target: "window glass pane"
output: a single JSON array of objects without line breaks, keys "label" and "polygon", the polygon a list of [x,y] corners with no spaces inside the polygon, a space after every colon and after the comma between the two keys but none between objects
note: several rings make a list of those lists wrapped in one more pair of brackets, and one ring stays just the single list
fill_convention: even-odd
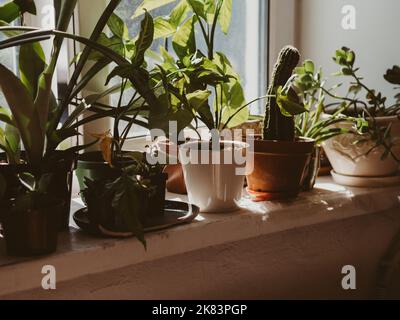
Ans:
[{"label": "window glass pane", "polygon": [[[265,68],[265,61],[263,61],[263,53],[261,48],[264,43],[260,43],[260,39],[263,39],[263,29],[260,22],[267,18],[262,15],[263,7],[262,3],[266,0],[233,0],[233,12],[231,28],[227,37],[219,29],[216,34],[216,50],[225,53],[228,57],[241,78],[247,100],[249,101],[265,94],[266,83],[261,83],[266,78],[262,73]],[[123,0],[117,10],[117,14],[127,23],[131,36],[136,36],[140,28],[141,17],[131,20],[132,15],[143,0]],[[174,2],[161,8],[150,11],[153,17],[168,15],[178,2]],[[261,114],[263,108],[262,103],[256,103],[251,108],[251,114]],[[200,30],[197,30],[197,36],[198,46],[205,52]],[[165,43],[160,40],[156,40],[153,46],[154,50]],[[118,97],[116,94],[111,101],[114,104],[118,103]],[[137,126],[134,130],[140,130]]]},{"label": "window glass pane", "polygon": [[[15,71],[16,69],[16,50],[12,48],[11,49],[1,50],[0,51],[0,63],[12,70]],[[1,91],[0,92],[0,106],[5,107],[7,107],[7,104]],[[0,5],[2,5],[8,2],[10,0],[0,0]],[[0,40],[2,40],[6,37],[4,35],[0,34]]]}]

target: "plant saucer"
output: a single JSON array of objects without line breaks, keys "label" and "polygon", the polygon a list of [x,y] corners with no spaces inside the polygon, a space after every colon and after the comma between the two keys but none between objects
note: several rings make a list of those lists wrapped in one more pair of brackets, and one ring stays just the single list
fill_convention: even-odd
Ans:
[{"label": "plant saucer", "polygon": [[393,186],[400,185],[400,172],[396,175],[392,176],[378,177],[368,177],[350,176],[339,174],[332,170],[331,173],[334,181],[338,184],[351,187],[360,187],[373,188],[388,187]]}]

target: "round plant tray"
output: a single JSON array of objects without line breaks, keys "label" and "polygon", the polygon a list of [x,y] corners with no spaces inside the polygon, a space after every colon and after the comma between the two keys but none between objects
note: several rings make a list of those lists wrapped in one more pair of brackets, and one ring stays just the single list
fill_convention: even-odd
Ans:
[{"label": "round plant tray", "polygon": [[400,172],[396,175],[392,176],[380,177],[367,177],[351,176],[343,175],[339,174],[332,170],[331,173],[334,181],[338,184],[351,187],[360,187],[373,188],[388,187],[393,186],[400,185]]},{"label": "round plant tray", "polygon": [[[200,211],[200,210],[197,206],[188,204],[183,202],[170,201],[166,201],[165,207],[164,216],[151,218],[147,221],[144,227],[144,231],[145,233],[167,229],[175,226],[192,222],[196,218]],[[101,226],[95,228],[90,224],[88,210],[87,208],[83,208],[74,213],[73,217],[75,222],[83,231],[99,236],[122,238],[134,237],[134,234],[130,232],[116,232],[108,230]]]}]

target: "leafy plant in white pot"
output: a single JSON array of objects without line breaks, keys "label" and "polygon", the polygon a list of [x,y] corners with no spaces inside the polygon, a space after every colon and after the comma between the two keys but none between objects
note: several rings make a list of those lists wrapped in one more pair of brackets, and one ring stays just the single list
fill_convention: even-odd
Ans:
[{"label": "leafy plant in white pot", "polygon": [[[189,1],[178,1],[177,7],[172,10],[170,17],[156,17],[155,35],[164,39],[165,46],[158,48],[158,73],[160,83],[168,83],[171,109],[174,113],[166,113],[160,121],[165,123],[165,119],[178,121],[180,130],[183,126],[197,131],[203,124],[207,137],[203,140],[192,141],[179,146],[180,159],[184,161],[183,168],[178,164],[173,170],[183,170],[184,181],[176,181],[177,186],[186,185],[190,201],[200,207],[203,212],[221,212],[237,209],[236,203],[241,198],[244,182],[244,172],[238,176],[235,172],[245,163],[225,163],[224,158],[237,159],[246,154],[247,143],[233,142],[233,137],[222,136],[219,132],[236,127],[249,119],[249,104],[246,103],[240,79],[226,55],[215,50],[215,36],[218,29],[227,34],[230,26],[232,13],[232,0],[207,1],[203,0]],[[177,140],[161,143],[160,149],[171,154],[171,150],[176,150]],[[215,132],[215,148],[210,148],[209,135],[210,130]],[[198,161],[201,153],[206,163]],[[210,157],[221,161],[209,161]],[[196,38],[196,29],[201,36]],[[201,47],[206,48],[206,52],[202,53]],[[179,179],[182,175],[177,174]]]},{"label": "leafy plant in white pot", "polygon": [[[340,96],[322,87],[323,93],[333,99],[333,104],[346,105],[345,113],[358,119],[358,128],[364,127],[362,134],[352,133],[337,136],[324,142],[323,147],[334,169],[333,176],[337,182],[352,186],[378,186],[399,183],[400,137],[400,106],[398,102],[390,106],[387,105],[387,99],[381,93],[369,88],[358,74],[359,68],[355,67],[356,56],[354,52],[347,48],[337,49],[334,60],[341,68],[337,75],[351,78],[347,96]],[[400,84],[400,71],[397,66],[385,74],[385,79],[394,84]],[[334,126],[350,130],[352,123],[339,123]],[[365,94],[365,99],[358,98],[361,93]]]}]

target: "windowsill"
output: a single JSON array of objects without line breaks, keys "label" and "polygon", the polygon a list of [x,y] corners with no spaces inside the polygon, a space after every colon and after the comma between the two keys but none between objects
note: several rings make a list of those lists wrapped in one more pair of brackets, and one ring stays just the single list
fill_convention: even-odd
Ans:
[{"label": "windowsill", "polygon": [[[5,256],[4,241],[0,241],[0,296],[37,288],[40,286],[42,278],[41,270],[44,265],[55,265],[57,272],[57,283],[78,278],[82,276],[110,271],[133,265],[223,244],[235,242],[313,225],[347,219],[352,217],[371,214],[395,208],[400,206],[400,194],[399,187],[377,189],[347,188],[334,184],[331,178],[320,178],[313,192],[303,194],[295,201],[278,202],[252,203],[247,196],[242,201],[242,211],[228,214],[200,215],[194,223],[162,231],[152,233],[147,235],[148,248],[146,252],[141,244],[135,239],[122,240],[93,238],[72,227],[70,233],[66,232],[60,235],[58,251],[53,255],[35,259],[18,259]],[[186,201],[185,197],[169,194],[168,199]],[[76,211],[81,205],[74,200],[72,211]]]}]

